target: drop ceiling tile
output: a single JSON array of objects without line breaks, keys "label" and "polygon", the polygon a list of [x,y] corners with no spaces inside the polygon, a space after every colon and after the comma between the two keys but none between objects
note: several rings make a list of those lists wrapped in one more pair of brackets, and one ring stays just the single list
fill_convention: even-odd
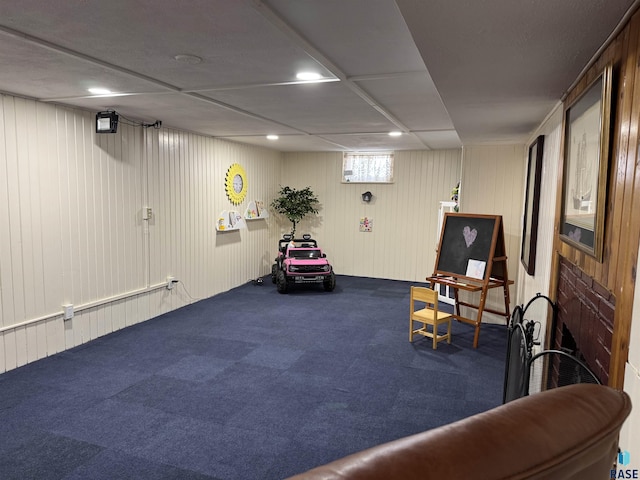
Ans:
[{"label": "drop ceiling tile", "polygon": [[414,132],[414,135],[420,139],[424,145],[428,146],[431,150],[439,150],[456,149],[462,147],[462,143],[455,130],[449,130],[447,131],[438,131]]},{"label": "drop ceiling tile", "polygon": [[453,124],[443,103],[428,74],[424,73],[382,77],[378,79],[365,80],[357,82],[362,88],[377,100],[380,105],[402,121],[405,126],[412,130],[433,130],[453,129]]},{"label": "drop ceiling tile", "polygon": [[347,149],[342,146],[331,142],[319,137],[306,135],[281,135],[279,139],[275,141],[268,140],[264,135],[260,136],[236,136],[224,137],[226,140],[253,145],[285,152],[337,151],[343,151]]},{"label": "drop ceiling tile", "polygon": [[425,71],[425,65],[407,27],[394,2],[386,0],[326,0],[311,2],[293,2],[289,0],[269,0],[267,3],[296,30],[304,33],[305,38],[349,76],[367,75],[384,73]]},{"label": "drop ceiling tile", "polygon": [[399,137],[391,137],[387,134],[355,134],[351,135],[323,135],[324,139],[344,146],[345,150],[358,151],[384,151],[407,150],[422,150],[428,148],[417,137],[411,134],[406,134]]},{"label": "drop ceiling tile", "polygon": [[293,126],[307,133],[318,134],[372,132],[386,132],[397,129],[395,125],[340,82],[255,88],[235,91],[231,90],[207,92],[201,92],[212,98],[253,112],[265,117]]},{"label": "drop ceiling tile", "polygon": [[[315,69],[326,75],[331,74],[282,33],[247,2],[223,0],[192,0],[186,3],[173,0],[140,0],[134,3],[86,0],[82,2],[53,2],[41,0],[26,0],[22,2],[0,2],[0,16],[2,24],[79,53],[150,76],[180,88],[189,88],[288,81],[294,80],[297,69]],[[188,54],[202,57],[202,64],[192,65],[176,61],[174,57],[180,54]]]},{"label": "drop ceiling tile", "polygon": [[0,36],[2,43],[0,50],[0,90],[10,93],[40,99],[72,97],[90,95],[87,89],[98,86],[110,89],[114,92],[160,92],[162,88],[143,80],[48,49],[10,37]]}]

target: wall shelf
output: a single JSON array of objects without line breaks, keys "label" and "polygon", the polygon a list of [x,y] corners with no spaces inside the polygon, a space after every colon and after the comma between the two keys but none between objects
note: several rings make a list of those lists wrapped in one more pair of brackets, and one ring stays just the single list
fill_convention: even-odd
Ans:
[{"label": "wall shelf", "polygon": [[268,218],[269,216],[268,210],[264,207],[264,202],[260,200],[254,200],[249,203],[245,211],[244,218],[247,220],[255,220]]},{"label": "wall shelf", "polygon": [[244,219],[240,214],[240,213],[234,210],[223,210],[218,217],[216,224],[216,231],[232,231],[247,227],[246,226]]}]

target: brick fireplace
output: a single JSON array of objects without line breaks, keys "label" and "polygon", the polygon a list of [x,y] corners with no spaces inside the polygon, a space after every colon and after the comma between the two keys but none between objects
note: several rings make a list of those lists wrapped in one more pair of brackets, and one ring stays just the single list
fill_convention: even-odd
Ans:
[{"label": "brick fireplace", "polygon": [[[551,348],[568,350],[587,364],[603,384],[608,385],[615,305],[615,299],[613,294],[573,264],[562,258],[560,264],[557,302],[558,310],[557,320],[553,334]],[[557,377],[558,365],[554,365],[551,377]]]}]

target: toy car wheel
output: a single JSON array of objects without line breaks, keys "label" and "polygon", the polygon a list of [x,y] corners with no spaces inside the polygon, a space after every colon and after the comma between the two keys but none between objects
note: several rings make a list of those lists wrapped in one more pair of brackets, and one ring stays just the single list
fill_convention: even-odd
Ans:
[{"label": "toy car wheel", "polygon": [[282,294],[286,293],[288,288],[287,281],[286,277],[284,272],[280,270],[280,271],[277,272],[277,277],[276,281],[277,291]]},{"label": "toy car wheel", "polygon": [[335,275],[332,271],[328,279],[323,282],[324,288],[325,291],[329,291],[330,292],[334,290],[336,285],[336,280]]},{"label": "toy car wheel", "polygon": [[276,284],[277,270],[277,264],[273,264],[272,267],[271,271],[271,275],[272,283]]}]

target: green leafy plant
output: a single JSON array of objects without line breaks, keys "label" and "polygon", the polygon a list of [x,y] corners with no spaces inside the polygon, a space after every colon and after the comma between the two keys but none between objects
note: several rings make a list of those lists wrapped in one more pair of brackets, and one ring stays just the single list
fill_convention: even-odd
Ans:
[{"label": "green leafy plant", "polygon": [[451,196],[451,200],[455,201],[454,211],[457,212],[459,211],[459,200],[460,186],[460,182],[458,182],[456,186],[452,189]]},{"label": "green leafy plant", "polygon": [[276,212],[285,216],[292,224],[291,235],[295,236],[296,225],[306,216],[311,213],[315,214],[319,213],[316,207],[318,199],[309,187],[298,190],[285,186],[280,188],[279,194],[280,196],[272,201],[271,206]]}]

